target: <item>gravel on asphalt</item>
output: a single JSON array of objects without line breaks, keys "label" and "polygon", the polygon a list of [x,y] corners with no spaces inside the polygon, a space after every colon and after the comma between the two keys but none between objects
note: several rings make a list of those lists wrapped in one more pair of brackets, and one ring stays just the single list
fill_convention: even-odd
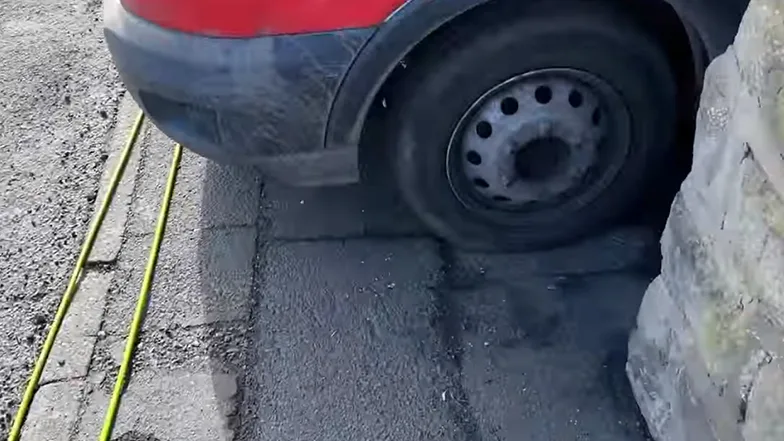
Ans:
[{"label": "gravel on asphalt", "polygon": [[102,150],[113,121],[122,89],[104,44],[101,26],[101,2],[97,0],[18,0],[0,2],[0,87],[0,242],[0,369],[0,438],[5,438],[25,382],[66,283],[90,217],[106,155]]}]

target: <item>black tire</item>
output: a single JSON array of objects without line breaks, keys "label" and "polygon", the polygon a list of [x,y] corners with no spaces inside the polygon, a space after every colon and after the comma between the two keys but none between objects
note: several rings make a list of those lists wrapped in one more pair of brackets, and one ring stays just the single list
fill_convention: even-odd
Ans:
[{"label": "black tire", "polygon": [[[642,194],[645,183],[660,168],[670,151],[677,119],[676,83],[665,53],[655,40],[625,16],[592,4],[590,9],[567,3],[557,8],[527,12],[518,18],[487,22],[482,20],[450,30],[448,37],[431,44],[424,54],[417,55],[390,99],[391,117],[388,132],[392,140],[393,163],[401,193],[413,210],[434,233],[462,248],[478,250],[526,250],[551,247],[572,241],[607,226],[628,211]],[[591,73],[609,83],[623,99],[629,116],[629,142],[619,170],[608,184],[588,200],[577,197],[559,204],[532,211],[512,212],[467,205],[456,197],[447,175],[446,155],[452,133],[463,115],[480,96],[508,79],[534,69],[569,68]]]}]

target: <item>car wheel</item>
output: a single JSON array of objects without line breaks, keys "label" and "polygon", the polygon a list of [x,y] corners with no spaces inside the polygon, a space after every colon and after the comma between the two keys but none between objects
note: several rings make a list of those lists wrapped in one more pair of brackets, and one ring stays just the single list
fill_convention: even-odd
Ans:
[{"label": "car wheel", "polygon": [[393,162],[401,192],[412,209],[437,234],[463,248],[482,250],[521,250],[549,247],[571,241],[608,225],[626,212],[641,195],[645,183],[661,169],[672,143],[677,118],[676,85],[666,54],[653,38],[625,16],[594,6],[590,9],[566,6],[528,13],[517,19],[461,26],[414,58],[390,102]]}]

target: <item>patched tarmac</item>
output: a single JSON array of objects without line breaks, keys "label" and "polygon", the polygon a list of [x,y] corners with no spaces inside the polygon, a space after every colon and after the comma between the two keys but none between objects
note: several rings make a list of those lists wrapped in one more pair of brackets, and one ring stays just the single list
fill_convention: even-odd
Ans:
[{"label": "patched tarmac", "polygon": [[[117,440],[378,440],[556,440],[642,441],[647,437],[624,373],[627,339],[645,288],[658,270],[658,242],[650,226],[625,225],[571,246],[545,252],[514,254],[465,253],[432,237],[401,203],[386,169],[362,170],[367,182],[343,187],[291,188],[263,180],[255,169],[217,165],[186,151],[183,160],[141,340],[114,434]],[[149,247],[174,143],[148,124],[100,239],[89,270],[53,353],[23,436],[25,440],[85,440],[97,437],[115,379]],[[51,316],[39,311],[11,333],[17,352],[35,347]],[[120,109],[115,133],[107,134],[106,161],[111,167],[135,108],[127,97]],[[59,295],[66,279],[43,286],[38,269],[51,279],[55,274],[28,262],[25,269],[47,293]],[[3,382],[29,373],[31,353],[17,359]],[[10,308],[0,310],[0,318],[18,319],[33,310],[9,298]],[[68,268],[79,244],[69,239],[69,252],[55,255],[63,268]],[[3,397],[6,414],[19,402],[11,386]],[[20,292],[36,293],[19,284]],[[28,332],[32,341],[19,343]]]},{"label": "patched tarmac", "polygon": [[572,246],[539,253],[509,254],[464,253],[428,235],[383,182],[381,170],[374,184],[314,189],[294,189],[272,184],[265,186],[257,271],[253,291],[254,306],[242,408],[240,439],[273,441],[313,439],[546,440],[561,439],[623,441],[645,440],[647,435],[624,374],[627,340],[644,290],[657,271],[658,241],[649,226],[623,226]]}]

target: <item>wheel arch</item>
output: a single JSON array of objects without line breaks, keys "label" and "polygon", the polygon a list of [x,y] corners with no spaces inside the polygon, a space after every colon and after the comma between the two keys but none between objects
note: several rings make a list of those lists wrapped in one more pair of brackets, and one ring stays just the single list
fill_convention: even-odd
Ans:
[{"label": "wheel arch", "polygon": [[[443,31],[459,21],[474,18],[476,13],[493,9],[497,12],[520,7],[520,3],[512,0],[409,0],[385,21],[362,48],[344,77],[333,101],[324,136],[325,148],[359,147],[366,122],[372,106],[383,94],[384,87],[394,83],[395,73],[407,57],[415,53]],[[646,7],[659,8],[669,6],[675,13],[688,37],[693,64],[695,87],[694,92],[698,95],[703,73],[708,61],[721,54],[732,41],[749,0],[638,0],[634,0],[643,6],[635,11],[642,17]],[[607,1],[621,5],[626,4],[620,0],[584,0],[589,1]],[[529,7],[531,2],[544,0],[524,0]]]}]

